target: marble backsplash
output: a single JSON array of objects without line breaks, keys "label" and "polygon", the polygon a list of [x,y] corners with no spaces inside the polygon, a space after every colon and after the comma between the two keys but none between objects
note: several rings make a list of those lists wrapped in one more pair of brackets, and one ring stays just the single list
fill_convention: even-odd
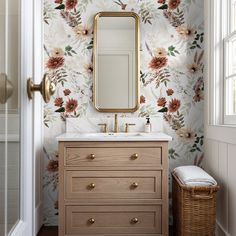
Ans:
[{"label": "marble backsplash", "polygon": [[[103,128],[97,124],[107,124],[108,130],[108,132],[113,132],[114,128],[114,118],[115,117],[112,116],[108,117],[102,117],[96,118],[92,117],[90,118],[86,117],[76,118],[67,118],[66,123],[66,132],[72,133],[76,132],[77,133],[87,133],[102,132]],[[129,132],[144,132],[146,122],[146,118],[144,117],[118,117],[118,122],[119,132],[125,132],[125,124],[135,124],[134,126],[130,126],[129,128]],[[160,116],[150,117],[151,128],[151,132],[163,132],[163,119],[161,115]]]}]

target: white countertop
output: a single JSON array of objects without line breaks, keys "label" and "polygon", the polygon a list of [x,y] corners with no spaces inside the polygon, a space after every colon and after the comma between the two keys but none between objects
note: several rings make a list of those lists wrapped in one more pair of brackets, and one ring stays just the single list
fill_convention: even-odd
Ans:
[{"label": "white countertop", "polygon": [[163,133],[64,133],[57,137],[57,141],[61,142],[64,141],[171,141],[172,137]]}]

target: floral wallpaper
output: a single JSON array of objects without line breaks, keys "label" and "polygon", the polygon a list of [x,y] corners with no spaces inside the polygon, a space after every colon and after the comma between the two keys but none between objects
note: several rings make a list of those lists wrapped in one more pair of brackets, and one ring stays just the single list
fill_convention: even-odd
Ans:
[{"label": "floral wallpaper", "polygon": [[45,135],[44,148],[45,171],[44,176],[44,224],[49,225],[56,225],[58,213],[58,161],[56,136],[65,131],[65,119],[69,117],[90,116],[108,116],[95,111],[92,104],[92,76],[93,68],[92,64],[93,42],[93,16],[100,11],[135,11],[141,18],[141,67],[140,74],[141,88],[140,101],[141,105],[139,110],[134,113],[125,115],[134,117],[152,116],[159,112],[163,114],[165,132],[172,136],[173,140],[169,146],[170,170],[179,165],[190,164],[201,165],[203,157],[203,104],[204,98],[203,59],[204,49],[203,0],[64,0],[44,0],[44,36],[45,70],[57,86],[57,91],[49,103],[45,105],[44,114]]}]

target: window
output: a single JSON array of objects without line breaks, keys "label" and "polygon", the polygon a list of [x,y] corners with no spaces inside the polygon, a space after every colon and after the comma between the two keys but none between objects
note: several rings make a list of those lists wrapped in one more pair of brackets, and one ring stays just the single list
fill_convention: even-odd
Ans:
[{"label": "window", "polygon": [[222,21],[224,30],[225,31],[224,36],[224,73],[224,109],[224,124],[236,124],[236,0],[228,0],[227,12],[226,17],[222,17]]}]

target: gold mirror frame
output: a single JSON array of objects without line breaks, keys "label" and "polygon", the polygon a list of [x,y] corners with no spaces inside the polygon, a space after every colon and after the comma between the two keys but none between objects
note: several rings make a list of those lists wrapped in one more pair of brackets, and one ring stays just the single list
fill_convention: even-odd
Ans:
[{"label": "gold mirror frame", "polygon": [[[116,112],[114,113],[121,112],[127,113],[129,112],[131,113],[137,111],[139,107],[140,101],[139,103],[140,91],[140,21],[139,17],[136,13],[132,12],[100,12],[95,15],[94,20],[94,33],[93,54],[93,103],[96,110],[100,112]],[[133,17],[135,20],[135,49],[136,53],[135,62],[137,66],[136,73],[135,72],[136,80],[136,104],[134,108],[99,108],[97,105],[96,93],[97,75],[96,77],[97,69],[96,63],[97,49],[97,32],[98,18],[100,17]]]}]

